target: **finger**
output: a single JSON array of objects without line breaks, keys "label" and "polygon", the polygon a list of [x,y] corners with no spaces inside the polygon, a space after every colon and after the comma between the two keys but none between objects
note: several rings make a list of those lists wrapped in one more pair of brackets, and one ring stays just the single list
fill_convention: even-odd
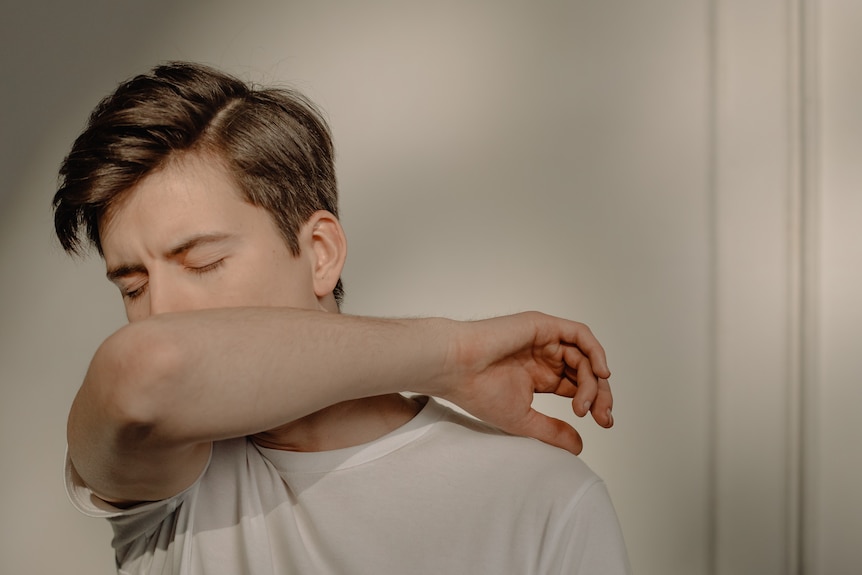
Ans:
[{"label": "finger", "polygon": [[587,325],[577,322],[570,322],[570,330],[566,336],[566,341],[576,345],[589,359],[595,373],[599,377],[607,379],[611,374],[607,362],[605,351],[595,336]]},{"label": "finger", "polygon": [[611,389],[607,379],[601,378],[598,381],[598,387],[596,397],[591,410],[594,420],[600,425],[606,428],[612,427],[614,422],[612,413],[613,403],[613,398]]},{"label": "finger", "polygon": [[550,417],[531,408],[525,417],[517,424],[512,424],[503,430],[515,435],[532,437],[550,445],[564,449],[576,455],[580,454],[583,448],[581,436],[571,425],[558,419]]},{"label": "finger", "polygon": [[574,397],[578,389],[576,379],[576,374],[571,374],[567,368],[560,382],[554,392],[556,395],[570,398]]},{"label": "finger", "polygon": [[564,359],[568,368],[568,372],[574,371],[577,383],[577,391],[572,400],[573,411],[580,417],[585,416],[590,410],[595,401],[598,387],[598,379],[594,373],[589,359],[580,352],[577,348],[570,347],[565,350]]}]

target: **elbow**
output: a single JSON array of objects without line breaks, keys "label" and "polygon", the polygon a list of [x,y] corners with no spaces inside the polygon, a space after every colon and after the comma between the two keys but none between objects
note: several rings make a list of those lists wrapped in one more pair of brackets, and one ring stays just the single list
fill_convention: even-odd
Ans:
[{"label": "elbow", "polygon": [[178,345],[177,338],[161,332],[160,326],[139,322],[122,328],[105,340],[94,355],[83,383],[71,407],[67,424],[68,454],[76,471],[87,485],[101,496],[123,500],[147,499],[136,491],[124,490],[130,486],[140,486],[141,455],[177,443],[171,434],[173,415],[171,388],[181,375],[177,371],[183,351]]},{"label": "elbow", "polygon": [[83,384],[70,415],[70,424],[76,408],[81,407],[92,417],[97,417],[114,430],[116,436],[133,436],[139,439],[153,434],[165,416],[171,403],[170,391],[177,388],[174,383],[181,368],[181,349],[178,343],[153,322],[138,322],[123,327],[105,340],[94,355]]}]

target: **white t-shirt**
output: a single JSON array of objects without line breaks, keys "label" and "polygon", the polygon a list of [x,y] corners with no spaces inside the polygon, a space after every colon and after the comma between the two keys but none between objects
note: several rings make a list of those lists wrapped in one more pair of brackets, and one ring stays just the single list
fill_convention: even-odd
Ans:
[{"label": "white t-shirt", "polygon": [[108,518],[114,529],[114,542],[120,573],[273,575],[298,574],[533,574],[561,573],[622,574],[630,571],[618,522],[603,482],[578,457],[531,439],[512,437],[430,400],[420,413],[404,426],[368,444],[333,451],[303,453],[265,449],[246,438],[215,442],[207,469],[191,488],[167,500],[120,510],[95,497],[81,481],[67,460],[66,485],[71,501],[84,514]]}]

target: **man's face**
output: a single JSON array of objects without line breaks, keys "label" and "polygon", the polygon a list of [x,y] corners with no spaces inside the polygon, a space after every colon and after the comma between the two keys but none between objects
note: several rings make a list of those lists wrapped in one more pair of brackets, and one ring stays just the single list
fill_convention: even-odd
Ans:
[{"label": "man's face", "polygon": [[305,250],[298,258],[292,255],[283,237],[267,212],[243,200],[240,192],[220,163],[207,157],[193,154],[171,162],[164,169],[146,177],[123,197],[101,226],[101,241],[109,279],[118,286],[123,296],[127,317],[132,322],[160,313],[224,307],[264,306],[285,306],[312,309],[321,308],[312,285],[312,264]]}]

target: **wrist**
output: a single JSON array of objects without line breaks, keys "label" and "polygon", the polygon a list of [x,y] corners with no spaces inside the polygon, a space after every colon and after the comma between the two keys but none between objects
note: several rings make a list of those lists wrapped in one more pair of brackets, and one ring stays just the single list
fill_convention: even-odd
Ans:
[{"label": "wrist", "polygon": [[463,323],[453,320],[442,318],[425,318],[415,321],[419,322],[419,336],[415,339],[419,347],[418,354],[419,360],[413,367],[413,378],[408,384],[414,388],[408,391],[444,398],[450,395],[457,386],[458,379],[457,342],[457,334]]}]

